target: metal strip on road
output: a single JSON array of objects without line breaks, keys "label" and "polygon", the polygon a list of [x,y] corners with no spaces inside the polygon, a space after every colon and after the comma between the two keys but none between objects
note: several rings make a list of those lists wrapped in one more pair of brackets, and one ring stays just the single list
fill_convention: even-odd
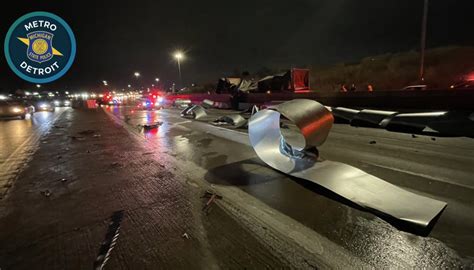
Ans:
[{"label": "metal strip on road", "polygon": [[194,105],[185,109],[181,112],[181,116],[186,118],[199,119],[204,117],[207,115],[206,111],[202,106],[198,105]]},{"label": "metal strip on road", "polygon": [[227,126],[231,128],[239,128],[245,126],[247,123],[247,121],[242,115],[238,114],[231,114],[229,115],[225,115],[220,117],[213,121],[213,124],[222,123],[226,123]]},{"label": "metal strip on road", "polygon": [[[397,219],[423,228],[429,226],[434,219],[440,214],[447,204],[443,202],[412,193],[349,165],[328,160],[322,161],[317,159],[314,155],[314,148],[324,143],[332,126],[334,118],[331,113],[322,105],[315,101],[302,99],[296,99],[259,112],[252,116],[249,122],[249,136],[251,144],[259,157],[271,167],[286,174],[315,183],[361,206],[378,214],[382,213]],[[280,130],[280,117],[284,117],[295,123],[299,130],[300,136],[290,144]]]}]

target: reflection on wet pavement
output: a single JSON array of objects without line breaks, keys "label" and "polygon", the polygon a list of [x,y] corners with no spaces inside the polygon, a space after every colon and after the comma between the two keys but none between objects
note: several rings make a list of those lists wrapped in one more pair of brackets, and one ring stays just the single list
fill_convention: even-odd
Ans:
[{"label": "reflection on wet pavement", "polygon": [[[377,217],[356,207],[339,201],[326,191],[318,187],[308,185],[287,177],[271,169],[260,161],[250,147],[236,142],[241,139],[229,140],[213,135],[207,131],[217,128],[205,123],[192,122],[179,117],[179,112],[171,110],[157,111],[130,111],[122,107],[120,111],[114,110],[112,114],[126,121],[131,128],[139,124],[161,121],[165,123],[155,130],[147,131],[144,135],[147,140],[145,144],[156,153],[167,153],[181,160],[186,160],[207,171],[204,179],[209,183],[222,187],[237,187],[278,211],[296,220],[348,250],[357,257],[378,268],[455,268],[471,264],[470,260],[461,259],[455,250],[462,251],[463,258],[472,256],[472,249],[466,247],[466,242],[454,241],[451,233],[444,233],[446,226],[450,226],[447,221],[459,213],[450,209],[443,216],[431,236],[425,237],[401,231]],[[241,136],[244,141],[246,134],[236,131],[233,136]],[[471,231],[460,231],[459,234],[471,237]],[[375,171],[374,174],[384,174],[386,171]],[[390,171],[389,179],[395,178]],[[468,216],[472,209],[463,214]],[[181,168],[186,171],[193,168]],[[457,207],[450,202],[451,207]]]},{"label": "reflection on wet pavement", "polygon": [[38,112],[28,116],[25,120],[15,119],[0,119],[0,197],[5,196],[7,191],[12,185],[12,181],[21,170],[35,151],[41,137],[51,129],[54,123],[66,109],[62,108],[57,110],[53,113],[49,112]]}]

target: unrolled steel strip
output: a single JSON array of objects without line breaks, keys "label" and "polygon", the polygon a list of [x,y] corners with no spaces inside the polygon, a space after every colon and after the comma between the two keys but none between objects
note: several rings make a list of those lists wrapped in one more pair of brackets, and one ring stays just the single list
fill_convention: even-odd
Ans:
[{"label": "unrolled steel strip", "polygon": [[[271,109],[262,110],[252,116],[249,122],[249,135],[251,144],[259,157],[266,163],[273,168],[289,175],[310,181],[322,186],[343,197],[361,206],[422,227],[428,226],[433,219],[446,207],[446,203],[410,192],[396,186],[354,167],[342,163],[330,161],[319,161],[312,155],[308,154],[312,148],[322,145],[326,139],[332,126],[334,119],[330,111],[316,101],[301,99],[297,99],[278,105]],[[280,116],[283,116],[291,121],[298,127],[301,137],[290,145],[280,131]]]}]

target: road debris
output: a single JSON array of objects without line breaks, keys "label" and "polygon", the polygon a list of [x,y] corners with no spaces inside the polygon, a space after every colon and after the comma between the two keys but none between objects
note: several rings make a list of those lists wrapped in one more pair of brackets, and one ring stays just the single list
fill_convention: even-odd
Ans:
[{"label": "road debris", "polygon": [[85,137],[77,136],[69,136],[69,138],[71,138],[73,140],[84,141],[85,139]]},{"label": "road debris", "polygon": [[206,110],[201,106],[197,105],[193,105],[195,106],[190,106],[185,109],[180,113],[181,117],[193,119],[199,119],[206,116],[207,114]]},{"label": "road debris", "polygon": [[231,114],[233,115],[228,115],[222,116],[213,121],[212,124],[217,125],[230,125],[235,128],[238,128],[246,125],[247,124],[247,120],[242,116],[239,114]]},{"label": "road debris", "polygon": [[48,190],[44,190],[46,191],[43,191],[40,193],[46,197],[50,197],[51,196],[51,192]]},{"label": "road debris", "polygon": [[417,138],[418,136],[414,134],[412,134],[411,137],[413,138]]},{"label": "road debris", "polygon": [[77,133],[80,135],[91,135],[95,133],[95,131],[93,130],[88,129],[90,130],[84,130]]},{"label": "road debris", "polygon": [[203,211],[207,214],[210,212],[210,208],[211,208],[213,201],[214,203],[216,199],[222,199],[222,196],[216,194],[212,191],[207,190],[201,198],[209,198],[204,206],[202,210]]},{"label": "road debris", "polygon": [[120,233],[120,229],[124,214],[124,210],[120,210],[113,213],[110,219],[111,219],[107,232],[100,248],[98,254],[94,263],[94,269],[99,270],[104,269],[105,266],[110,257],[110,255],[117,242],[118,237]]},{"label": "road debris", "polygon": [[140,127],[146,130],[155,129],[162,125],[164,123],[163,122],[159,122],[159,121],[151,124],[147,124],[137,125]]},{"label": "road debris", "polygon": [[110,166],[115,167],[122,167],[122,164],[118,162],[114,162],[110,164],[112,165]]},{"label": "road debris", "polygon": [[[261,111],[250,118],[248,134],[252,146],[260,159],[272,168],[294,177],[317,184],[379,215],[382,213],[404,222],[408,222],[412,225],[425,228],[429,226],[433,219],[440,214],[447,204],[443,202],[407,191],[348,164],[327,160],[305,159],[308,150],[323,144],[328,136],[333,123],[333,115],[321,104],[315,101],[307,99],[295,99]],[[291,121],[299,130],[300,135],[305,139],[301,147],[295,147],[285,139],[281,132],[280,123],[280,118],[285,118]],[[377,144],[374,139],[368,144]]]},{"label": "road debris", "polygon": [[186,232],[182,234],[182,238],[189,239],[191,238],[189,236]]},{"label": "road debris", "polygon": [[66,182],[68,180],[65,178],[60,179],[61,182]]},{"label": "road debris", "polygon": [[436,138],[432,137],[431,138],[432,141],[436,141]]},{"label": "road debris", "polygon": [[101,134],[94,134],[93,136],[94,138],[98,138],[101,137]]}]

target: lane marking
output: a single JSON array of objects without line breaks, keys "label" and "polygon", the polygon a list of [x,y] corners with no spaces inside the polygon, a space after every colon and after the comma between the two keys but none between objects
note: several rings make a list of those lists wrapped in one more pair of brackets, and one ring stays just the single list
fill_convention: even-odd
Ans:
[{"label": "lane marking", "polygon": [[59,118],[67,109],[61,111],[48,121],[41,124],[35,129],[32,133],[21,145],[17,147],[13,153],[8,156],[2,164],[0,164],[0,199],[5,198],[11,186],[11,184],[15,179],[23,170],[29,162],[34,154],[35,154],[39,147],[39,142],[42,136],[46,134],[50,130],[53,125]]},{"label": "lane marking", "polygon": [[474,187],[459,183],[452,182],[447,179],[433,176],[421,173],[419,173],[402,169],[383,165],[365,161],[361,161],[366,164],[381,168],[398,172],[408,174],[414,176],[422,177],[433,181],[440,182],[457,186],[470,189],[474,189]]}]

